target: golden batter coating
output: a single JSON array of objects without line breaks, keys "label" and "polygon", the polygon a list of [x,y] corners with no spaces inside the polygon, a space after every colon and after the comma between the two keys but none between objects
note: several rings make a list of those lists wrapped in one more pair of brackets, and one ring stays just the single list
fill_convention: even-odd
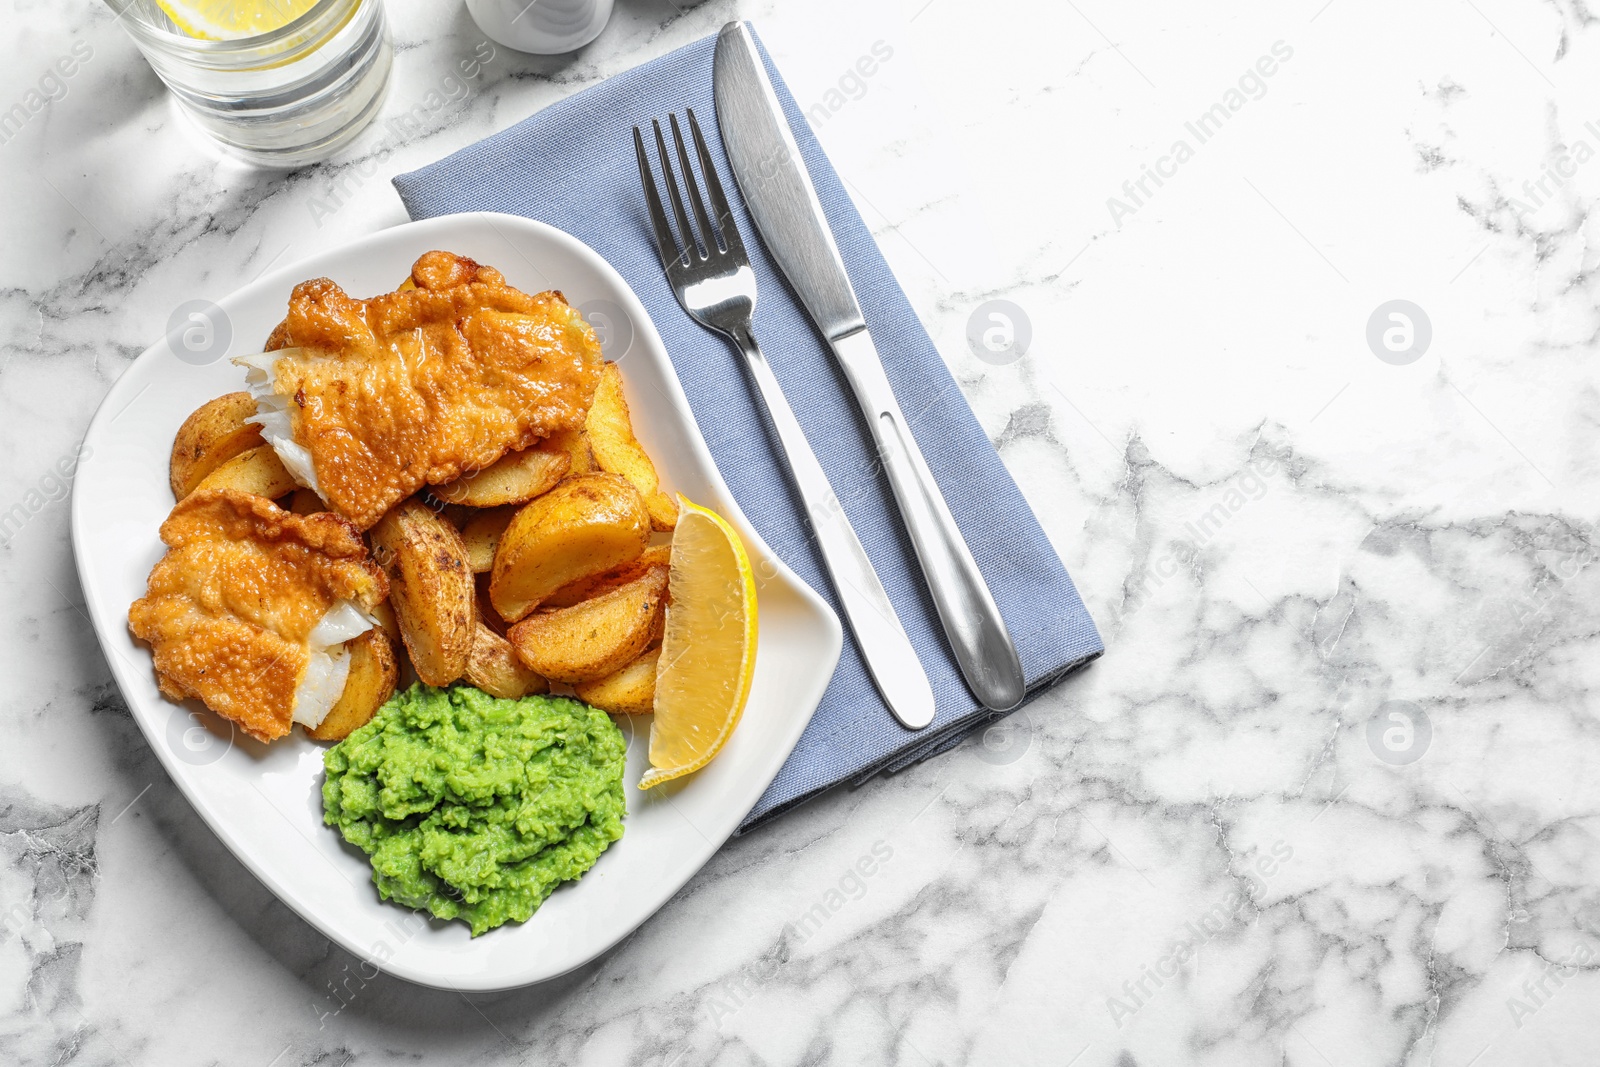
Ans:
[{"label": "golden batter coating", "polygon": [[289,400],[294,441],[309,451],[319,488],[331,508],[366,530],[394,505],[426,485],[447,482],[558,431],[582,426],[601,374],[601,349],[593,330],[558,291],[529,295],[508,285],[499,272],[448,252],[425,253],[412,268],[413,288],[364,299],[352,298],[328,278],[298,284],[291,296],[288,315],[269,340],[269,350],[286,350],[274,366],[274,392]]},{"label": "golden batter coating", "polygon": [[169,551],[150,573],[147,595],[131,605],[128,618],[134,635],[150,643],[162,691],[174,700],[195,697],[257,739],[268,742],[289,733],[296,691],[310,656],[307,639],[331,606],[343,599],[369,611],[388,595],[387,578],[369,557],[361,535],[351,523],[327,512],[302,517],[282,510],[271,501],[233,490],[198,490],[177,504],[159,531]]}]

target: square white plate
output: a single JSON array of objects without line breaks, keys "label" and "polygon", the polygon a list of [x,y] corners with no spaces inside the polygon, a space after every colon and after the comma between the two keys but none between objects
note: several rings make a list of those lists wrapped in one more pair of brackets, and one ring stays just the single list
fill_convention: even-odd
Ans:
[{"label": "square white plate", "polygon": [[[80,579],[98,638],[134,718],[184,794],[235,855],[287,904],[331,939],[390,973],[421,984],[460,990],[500,990],[549,979],[584,964],[624,938],[681,888],[724,842],[774,778],[813,714],[841,653],[841,625],[825,602],[789,570],[751,528],[714,465],[656,329],[624,279],[587,245],[550,226],[513,216],[479,212],[401,225],[266,275],[204,311],[186,342],[175,334],[146,350],[112,388],[90,424],[72,499],[72,535]],[[174,503],[167,481],[170,450],[177,428],[192,410],[217,395],[243,389],[243,374],[228,358],[260,350],[298,281],[326,275],[357,297],[388,291],[406,277],[417,256],[441,248],[499,268],[512,284],[529,291],[559,288],[573,305],[622,315],[634,328],[621,368],[638,435],[661,469],[663,485],[721,513],[741,532],[756,569],[759,583],[759,648],[753,688],[741,724],[723,752],[704,771],[644,794],[636,786],[647,763],[648,719],[618,721],[630,740],[626,778],[629,811],[624,835],[579,882],[561,887],[526,924],[509,924],[473,940],[462,922],[419,921],[417,913],[379,900],[365,857],[322,823],[321,791],[323,745],[295,732],[270,746],[249,739],[195,701],[177,705],[160,696],[147,647],[134,641],[126,624],[129,604],[144,593],[149,570],[164,552],[157,530]]]}]

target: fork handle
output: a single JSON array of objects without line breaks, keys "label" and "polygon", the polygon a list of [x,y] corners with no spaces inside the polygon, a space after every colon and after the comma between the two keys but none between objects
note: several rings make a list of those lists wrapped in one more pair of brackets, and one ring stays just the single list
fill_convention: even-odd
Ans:
[{"label": "fork handle", "polygon": [[730,332],[756,385],[793,484],[803,503],[824,563],[868,670],[897,720],[914,730],[927,726],[934,718],[935,702],[930,683],[891,602],[841,504],[812,449],[752,331],[738,327]]},{"label": "fork handle", "polygon": [[991,592],[907,423],[867,329],[861,328],[829,340],[866,418],[953,653],[970,689],[983,705],[995,711],[1009,711],[1020,704],[1025,694],[1025,678],[1012,638]]}]

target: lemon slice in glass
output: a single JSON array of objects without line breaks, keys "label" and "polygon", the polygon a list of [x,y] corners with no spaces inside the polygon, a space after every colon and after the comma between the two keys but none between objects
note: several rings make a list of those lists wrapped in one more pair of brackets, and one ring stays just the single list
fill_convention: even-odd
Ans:
[{"label": "lemon slice in glass", "polygon": [[750,560],[736,531],[720,516],[679,496],[681,515],[673,536],[665,629],[657,673],[649,754],[651,766],[639,783],[641,790],[687,775],[703,767],[723,748],[739,721],[751,689],[757,646],[757,597]]},{"label": "lemon slice in glass", "polygon": [[286,25],[315,6],[317,0],[157,0],[157,4],[182,33],[195,38],[211,40],[233,40],[262,34]]}]

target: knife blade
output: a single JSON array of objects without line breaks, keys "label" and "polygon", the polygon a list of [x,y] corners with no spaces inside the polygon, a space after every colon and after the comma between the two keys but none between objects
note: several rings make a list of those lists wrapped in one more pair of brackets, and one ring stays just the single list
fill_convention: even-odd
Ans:
[{"label": "knife blade", "polygon": [[969,688],[985,707],[1004,712],[1019,705],[1025,694],[1025,681],[1017,652],[1000,611],[909,428],[885,372],[819,198],[746,22],[731,22],[719,33],[713,61],[714,97],[722,137],[736,180],[761,238],[834,353],[851,386],[874,440],[948,641]]}]

